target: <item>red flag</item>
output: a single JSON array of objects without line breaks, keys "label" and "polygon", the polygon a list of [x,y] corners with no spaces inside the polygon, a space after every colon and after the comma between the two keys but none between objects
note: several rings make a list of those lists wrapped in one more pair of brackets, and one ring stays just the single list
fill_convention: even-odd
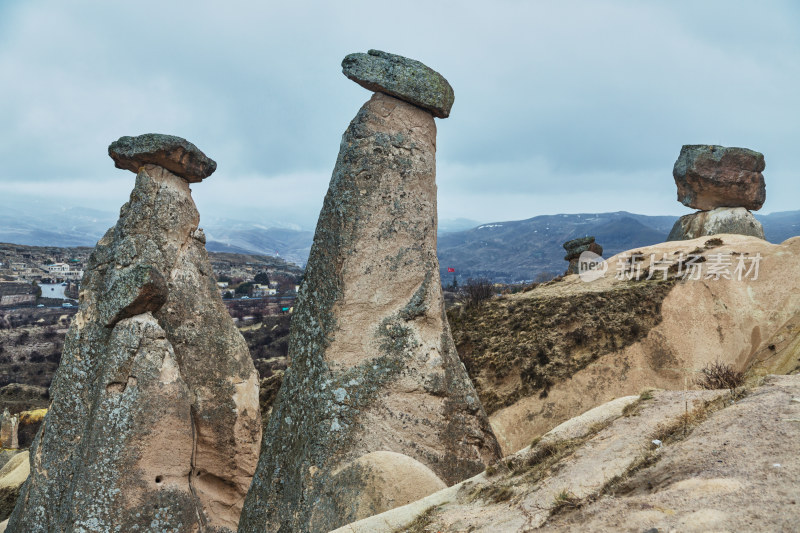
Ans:
[{"label": "red flag", "polygon": [[447,270],[448,273],[453,273],[455,272],[455,268],[451,267],[448,267]]}]

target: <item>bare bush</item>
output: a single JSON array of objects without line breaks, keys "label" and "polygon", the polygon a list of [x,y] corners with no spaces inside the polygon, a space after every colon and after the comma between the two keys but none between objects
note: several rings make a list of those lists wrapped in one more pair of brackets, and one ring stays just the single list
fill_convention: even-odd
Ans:
[{"label": "bare bush", "polygon": [[484,278],[474,279],[470,278],[463,286],[461,290],[464,303],[468,307],[473,307],[490,298],[494,295],[495,290],[493,284],[488,279]]},{"label": "bare bush", "polygon": [[697,385],[704,389],[728,389],[732,391],[744,384],[744,373],[735,370],[730,364],[722,363],[718,361],[716,362],[707,364],[701,371],[701,375],[696,380]]}]

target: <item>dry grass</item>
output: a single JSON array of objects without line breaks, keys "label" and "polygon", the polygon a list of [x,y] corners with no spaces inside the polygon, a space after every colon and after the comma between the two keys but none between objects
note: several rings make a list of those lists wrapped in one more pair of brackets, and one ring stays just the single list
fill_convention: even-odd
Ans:
[{"label": "dry grass", "polygon": [[554,496],[553,505],[550,512],[550,516],[556,515],[565,511],[579,508],[581,505],[581,499],[576,496],[570,491],[564,489]]},{"label": "dry grass", "polygon": [[674,285],[674,281],[659,281],[606,291],[564,296],[547,295],[509,300],[494,298],[474,307],[459,306],[448,310],[448,318],[458,353],[472,379],[485,410],[491,414],[526,397],[546,397],[553,386],[571,377],[603,355],[621,350],[647,336],[648,332],[662,320],[661,304]]},{"label": "dry grass", "polygon": [[622,416],[627,417],[633,416],[637,416],[642,407],[644,402],[653,399],[653,389],[646,389],[640,393],[640,395],[638,399],[630,404],[626,405],[623,409]]},{"label": "dry grass", "polygon": [[473,499],[481,498],[482,499],[494,503],[501,503],[510,500],[514,495],[514,491],[510,486],[502,485],[486,484],[488,485],[483,485],[475,490],[472,494]]},{"label": "dry grass", "polygon": [[[693,429],[705,420],[714,412],[723,408],[728,404],[725,398],[721,397],[709,402],[700,402],[673,420],[658,425],[648,439],[652,440],[660,440],[663,446],[673,444],[685,439]],[[634,489],[627,484],[634,474],[655,464],[660,458],[660,447],[650,446],[642,451],[639,458],[631,464],[625,472],[611,479],[597,494],[594,498],[604,495],[616,496],[626,494]]]},{"label": "dry grass", "polygon": [[709,364],[701,370],[701,374],[696,380],[696,384],[703,389],[717,390],[718,389],[727,389],[733,392],[744,384],[745,378],[744,373],[737,371],[729,364],[722,363],[718,361]]},{"label": "dry grass", "polygon": [[394,533],[428,533],[429,531],[428,527],[432,523],[435,512],[438,510],[438,506],[432,506],[426,510],[415,518],[415,520],[406,526],[396,529]]}]

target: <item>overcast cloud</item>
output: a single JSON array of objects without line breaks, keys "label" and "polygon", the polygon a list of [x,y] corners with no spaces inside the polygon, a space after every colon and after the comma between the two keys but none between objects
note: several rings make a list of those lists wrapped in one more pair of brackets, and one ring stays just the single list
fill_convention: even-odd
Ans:
[{"label": "overcast cloud", "polygon": [[678,203],[670,171],[682,144],[708,143],[748,147],[765,153],[767,197],[762,213],[799,209],[800,121],[800,9],[795,2],[525,2],[521,1],[447,2],[155,2],[68,1],[0,2],[0,161],[0,206],[38,199],[37,208],[84,207],[115,212],[131,190],[134,174],[115,169],[105,150],[119,136],[155,132],[185,136],[218,162],[218,173],[192,188],[203,218],[241,217],[313,228],[345,128],[369,93],[341,75],[340,61],[347,53],[377,48],[421,60],[447,77],[457,94],[450,119],[437,120],[440,218],[464,217],[484,221],[519,219],[545,214],[626,210],[647,214],[683,214],[690,211]]}]

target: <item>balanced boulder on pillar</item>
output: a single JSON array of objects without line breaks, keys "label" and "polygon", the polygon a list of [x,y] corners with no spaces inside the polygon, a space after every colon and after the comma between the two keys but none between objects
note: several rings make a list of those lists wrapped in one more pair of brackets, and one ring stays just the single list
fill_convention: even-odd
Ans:
[{"label": "balanced boulder on pillar", "polygon": [[748,235],[764,239],[763,227],[749,211],[761,209],[766,197],[765,181],[762,172],[765,167],[764,156],[760,153],[745,148],[727,147],[711,145],[684,145],[673,169],[673,176],[678,190],[678,200],[687,206],[701,210],[694,213],[683,216],[675,223],[667,240],[684,240],[722,233],[728,233]]},{"label": "balanced boulder on pillar", "polygon": [[31,452],[31,474],[12,514],[7,531],[179,531],[236,531],[241,506],[254,471],[261,437],[257,376],[246,343],[234,325],[218,293],[189,185],[212,173],[216,165],[192,144],[177,137],[152,134],[136,138],[124,137],[110,146],[109,153],[119,167],[138,172],[130,200],[122,207],[119,221],[97,244],[81,284],[80,307],[67,335],[62,360],[51,387],[52,402]]},{"label": "balanced boulder on pillar", "polygon": [[568,252],[563,259],[569,262],[568,268],[564,275],[575,274],[579,271],[578,264],[581,254],[588,251],[602,257],[603,248],[595,242],[595,237],[591,236],[585,236],[568,241],[563,244],[563,248]]},{"label": "balanced boulder on pillar", "polygon": [[[371,83],[368,88],[379,91],[362,107],[345,132],[319,221],[292,323],[289,353],[291,361],[267,427],[258,468],[242,513],[239,532],[296,531],[323,532],[426,495],[478,473],[500,456],[500,449],[466,371],[455,349],[444,310],[436,249],[437,218],[435,172],[436,127],[431,108],[418,97],[406,102],[403,95],[419,92],[418,80],[436,78],[438,86],[449,86],[442,77],[420,63],[389,54],[369,52],[373,80],[390,79],[391,90]],[[453,95],[427,94],[428,102],[451,102],[441,109],[442,116],[448,114]],[[385,476],[389,471],[394,479],[419,480],[399,487]],[[349,55],[342,64],[348,77],[353,58]],[[397,64],[405,68],[403,78],[396,75]],[[402,79],[416,80],[404,86]]]}]

